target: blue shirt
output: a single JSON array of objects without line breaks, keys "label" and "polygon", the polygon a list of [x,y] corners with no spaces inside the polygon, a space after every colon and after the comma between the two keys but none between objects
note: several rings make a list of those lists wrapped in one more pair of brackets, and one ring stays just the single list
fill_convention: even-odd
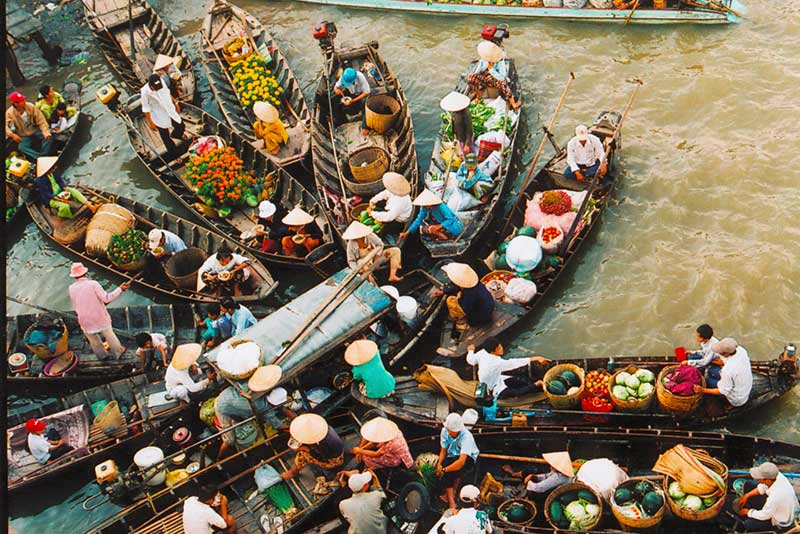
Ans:
[{"label": "blue shirt", "polygon": [[186,249],[187,247],[183,240],[180,237],[173,233],[162,229],[161,232],[163,233],[165,241],[162,247],[166,253],[175,254]]},{"label": "blue shirt", "polygon": [[[505,58],[493,65],[492,69],[488,70],[490,74],[499,81],[503,82],[508,80],[508,67]],[[484,60],[482,58],[479,62],[475,72],[480,73],[486,70],[489,64]]]},{"label": "blue shirt", "polygon": [[230,319],[232,324],[232,330],[231,335],[235,336],[257,323],[256,319],[249,309],[240,304],[238,309],[235,310],[233,314],[230,315]]},{"label": "blue shirt", "polygon": [[466,163],[462,163],[459,168],[456,174],[456,178],[461,189],[468,190],[472,188],[479,180],[491,184],[493,183],[493,179],[479,167],[476,168],[471,179],[469,176],[469,172]]},{"label": "blue shirt", "polygon": [[459,235],[463,232],[463,225],[456,215],[445,203],[430,207],[422,207],[419,213],[408,229],[408,233],[416,232],[420,227],[423,221],[431,216],[451,235],[455,237]]},{"label": "blue shirt", "polygon": [[476,444],[473,436],[469,430],[463,429],[454,439],[446,429],[442,428],[440,438],[440,444],[442,448],[446,449],[446,457],[458,457],[463,454],[466,455],[476,461],[479,454],[479,450]]}]

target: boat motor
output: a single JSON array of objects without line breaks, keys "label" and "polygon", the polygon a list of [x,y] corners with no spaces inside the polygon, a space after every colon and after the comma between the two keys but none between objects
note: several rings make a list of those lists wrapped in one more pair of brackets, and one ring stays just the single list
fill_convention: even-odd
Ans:
[{"label": "boat motor", "polygon": [[781,360],[781,371],[788,375],[793,375],[798,373],[797,348],[795,343],[789,342],[785,348]]},{"label": "boat motor", "polygon": [[312,27],[312,36],[317,40],[320,47],[326,53],[331,52],[332,54],[334,47],[334,41],[337,34],[337,29],[335,23],[327,21],[323,21],[322,23],[316,24]]},{"label": "boat motor", "polygon": [[101,490],[102,494],[108,495],[109,499],[116,504],[128,504],[134,502],[136,496],[141,493],[143,483],[141,476],[137,476],[138,470],[134,470],[130,473],[121,473],[118,468],[117,463],[113,460],[108,460],[95,466],[95,471],[96,481]]},{"label": "boat motor", "polygon": [[120,93],[113,84],[110,83],[103,86],[95,93],[98,100],[109,108],[112,112],[116,113],[119,107],[120,101]]},{"label": "boat motor", "polygon": [[510,34],[507,23],[502,25],[484,25],[481,34],[482,39],[493,42],[498,46],[502,46],[503,40],[510,37]]}]

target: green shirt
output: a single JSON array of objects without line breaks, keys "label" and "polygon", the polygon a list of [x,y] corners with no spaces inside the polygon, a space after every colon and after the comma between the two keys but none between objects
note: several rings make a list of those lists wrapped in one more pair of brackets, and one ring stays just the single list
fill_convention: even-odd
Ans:
[{"label": "green shirt", "polygon": [[366,396],[373,399],[382,398],[394,392],[396,382],[394,377],[385,369],[380,354],[376,354],[369,362],[353,367],[353,379],[363,381],[366,389]]}]

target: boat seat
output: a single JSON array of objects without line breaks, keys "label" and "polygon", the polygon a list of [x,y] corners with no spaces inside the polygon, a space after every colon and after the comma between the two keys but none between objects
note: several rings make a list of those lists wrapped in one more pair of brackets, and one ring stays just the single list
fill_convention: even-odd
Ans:
[{"label": "boat seat", "polygon": [[182,512],[175,511],[162,518],[158,519],[143,527],[134,531],[137,534],[182,534],[183,532]]}]

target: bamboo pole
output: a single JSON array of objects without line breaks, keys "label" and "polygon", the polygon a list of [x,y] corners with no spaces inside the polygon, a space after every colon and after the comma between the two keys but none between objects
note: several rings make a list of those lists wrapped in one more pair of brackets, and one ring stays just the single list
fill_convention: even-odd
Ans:
[{"label": "bamboo pole", "polygon": [[634,13],[639,6],[641,1],[637,0],[636,0],[632,8],[626,18],[623,27],[627,26],[631,19]]}]

